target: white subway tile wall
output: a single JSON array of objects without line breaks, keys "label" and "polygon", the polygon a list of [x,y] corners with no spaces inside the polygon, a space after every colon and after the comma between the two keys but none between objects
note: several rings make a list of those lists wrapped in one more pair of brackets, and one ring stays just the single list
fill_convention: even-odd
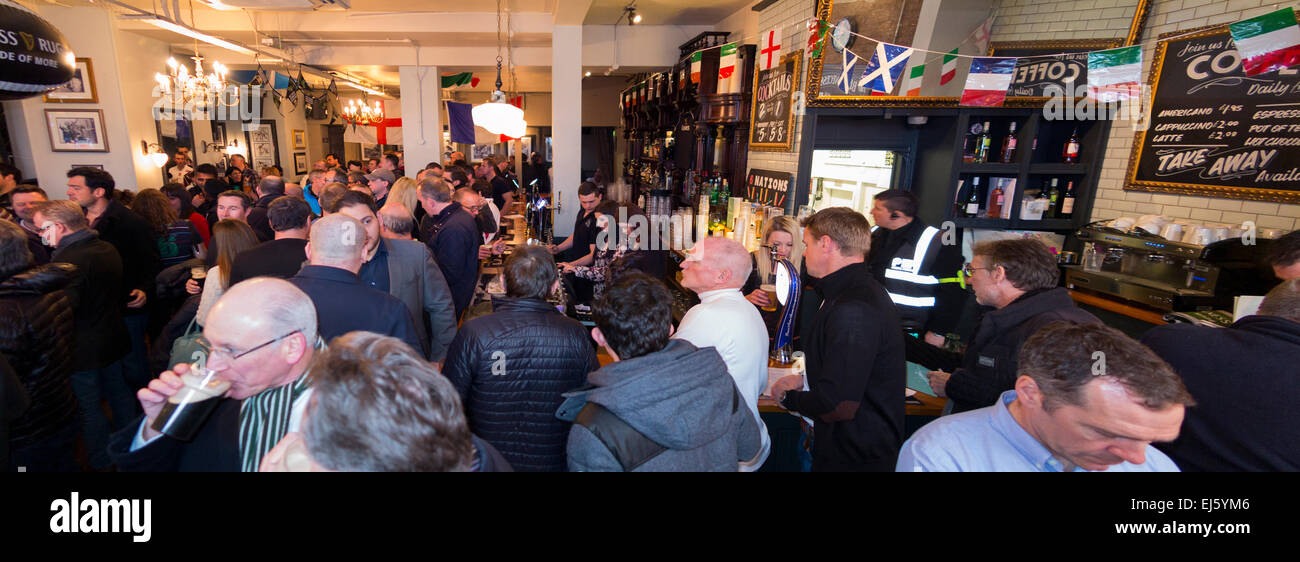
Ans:
[{"label": "white subway tile wall", "polygon": [[[808,36],[807,21],[814,16],[814,3],[807,0],[780,0],[760,13],[758,19],[759,34],[778,26],[782,27],[783,54],[793,51],[805,49]],[[748,169],[760,169],[797,174],[798,158],[801,142],[802,117],[798,115],[795,119],[793,152],[764,152],[750,151],[748,155]],[[807,76],[807,56],[801,63],[800,89],[802,90]]]}]

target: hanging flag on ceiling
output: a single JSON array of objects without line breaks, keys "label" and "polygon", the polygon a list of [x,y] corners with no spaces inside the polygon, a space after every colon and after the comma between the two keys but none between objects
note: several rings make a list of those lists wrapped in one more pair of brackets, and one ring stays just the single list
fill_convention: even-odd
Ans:
[{"label": "hanging flag on ceiling", "polygon": [[759,70],[770,70],[775,63],[779,62],[780,57],[781,43],[781,29],[779,26],[770,30],[765,34],[760,36],[760,42],[758,56]]},{"label": "hanging flag on ceiling", "polygon": [[1294,11],[1290,6],[1270,13],[1231,24],[1229,28],[1242,62],[1244,73],[1249,76],[1293,66],[1300,64],[1300,26],[1297,25]]},{"label": "hanging flag on ceiling", "polygon": [[726,44],[721,47],[719,63],[719,79],[726,79],[731,77],[736,69],[738,43],[733,42]]},{"label": "hanging flag on ceiling", "polygon": [[[402,118],[386,117],[382,120],[364,125],[356,125],[345,129],[344,142],[354,142],[366,144],[395,145],[403,145],[402,124]],[[382,111],[386,114],[386,102],[380,99],[379,103]]]},{"label": "hanging flag on ceiling", "polygon": [[842,50],[843,59],[843,63],[841,67],[841,73],[836,82],[837,86],[845,93],[852,93],[853,89],[852,74],[852,69],[860,59],[847,48]]},{"label": "hanging flag on ceiling", "polygon": [[692,83],[697,84],[699,83],[701,78],[702,58],[703,50],[693,52],[690,58],[690,79]]},{"label": "hanging flag on ceiling", "polygon": [[1141,89],[1140,79],[1141,71],[1141,46],[1135,46],[1092,52],[1088,53],[1087,66],[1088,99],[1105,103],[1140,97]]},{"label": "hanging flag on ceiling", "polygon": [[859,83],[859,87],[873,94],[883,94],[887,95],[893,92],[896,83],[913,51],[912,48],[878,42],[874,54],[865,66],[863,76]]},{"label": "hanging flag on ceiling", "polygon": [[467,84],[471,87],[476,87],[479,82],[479,78],[475,77],[472,72],[461,72],[463,73],[441,75],[441,88],[449,88],[463,86]]},{"label": "hanging flag on ceiling", "polygon": [[970,69],[960,101],[960,105],[984,106],[1001,106],[1005,99],[1007,90],[1012,80],[1017,59],[1013,57],[981,57],[972,59]]},{"label": "hanging flag on ceiling", "polygon": [[942,73],[940,81],[940,86],[945,85],[955,77],[958,48],[955,48],[948,53],[944,55],[941,71]]},{"label": "hanging flag on ceiling", "polygon": [[472,105],[468,103],[460,103],[447,101],[450,141],[454,143],[469,144],[475,144],[475,126],[472,114]]},{"label": "hanging flag on ceiling", "polygon": [[919,96],[921,88],[925,65],[921,64],[911,68],[905,88],[905,96]]},{"label": "hanging flag on ceiling", "polygon": [[991,29],[996,16],[990,15],[981,25],[972,32],[972,36],[975,46],[976,52],[980,54],[984,54],[988,52],[989,41],[991,37]]}]

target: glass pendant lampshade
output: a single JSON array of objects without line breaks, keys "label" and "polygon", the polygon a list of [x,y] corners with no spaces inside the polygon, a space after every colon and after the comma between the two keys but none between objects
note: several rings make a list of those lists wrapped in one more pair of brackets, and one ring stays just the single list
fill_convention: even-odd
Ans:
[{"label": "glass pendant lampshade", "polygon": [[481,104],[472,108],[472,117],[475,125],[479,126],[494,134],[502,134],[513,137],[512,132],[519,132],[522,137],[522,131],[526,125],[523,118],[523,110],[506,102],[504,93],[500,90],[496,90],[492,94],[491,100],[487,103]]}]

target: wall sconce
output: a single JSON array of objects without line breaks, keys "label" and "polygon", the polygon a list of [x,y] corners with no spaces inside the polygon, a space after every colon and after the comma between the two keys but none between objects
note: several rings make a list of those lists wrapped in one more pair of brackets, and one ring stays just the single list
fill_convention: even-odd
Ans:
[{"label": "wall sconce", "polygon": [[162,147],[156,143],[152,143],[142,140],[141,143],[143,155],[151,159],[156,166],[161,168],[166,164],[170,157],[164,152]]}]

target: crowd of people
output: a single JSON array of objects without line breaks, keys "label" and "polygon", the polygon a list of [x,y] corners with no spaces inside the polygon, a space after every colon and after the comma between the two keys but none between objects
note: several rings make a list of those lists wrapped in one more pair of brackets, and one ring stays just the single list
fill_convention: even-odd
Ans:
[{"label": "crowd of people", "polygon": [[[811,471],[1042,471],[1297,470],[1300,451],[1290,404],[1298,390],[1285,366],[1300,358],[1300,232],[1275,241],[1270,260],[1282,283],[1267,294],[1259,312],[1225,329],[1173,324],[1152,329],[1138,342],[1079,308],[1061,286],[1054,254],[1033,238],[976,243],[970,263],[918,218],[916,196],[892,189],[877,195],[869,218],[848,208],[825,208],[798,222],[788,216],[767,222],[759,252],[720,236],[700,240],[682,260],[680,284],[700,301],[674,323],[673,298],[664,282],[666,256],[631,234],[637,208],[606,200],[598,185],[583,182],[572,236],[555,245],[515,247],[501,266],[504,294],[492,297],[490,313],[474,308],[482,259],[508,251],[495,237],[523,194],[508,161],[490,157],[473,166],[457,152],[408,176],[400,153],[343,163],[332,153],[294,183],[272,167],[255,172],[234,156],[225,175],[180,153],[164,171],[166,185],[130,192],[100,168],[75,168],[67,173],[66,199],[52,200],[41,186],[18,184],[19,170],[0,164],[0,432],[0,458],[8,470],[49,471],[755,471],[769,459],[774,448],[758,404],[764,399],[803,420]],[[768,357],[776,318],[762,285],[774,269],[773,256],[801,270],[796,348],[804,354],[805,371],[769,383]],[[181,440],[155,428],[193,368],[213,372],[230,387],[193,439]],[[906,437],[904,399],[909,361],[928,368],[928,383],[953,411]],[[561,312],[550,300],[564,285],[591,308],[592,329]],[[980,312],[963,350],[949,345],[972,291]]]}]

